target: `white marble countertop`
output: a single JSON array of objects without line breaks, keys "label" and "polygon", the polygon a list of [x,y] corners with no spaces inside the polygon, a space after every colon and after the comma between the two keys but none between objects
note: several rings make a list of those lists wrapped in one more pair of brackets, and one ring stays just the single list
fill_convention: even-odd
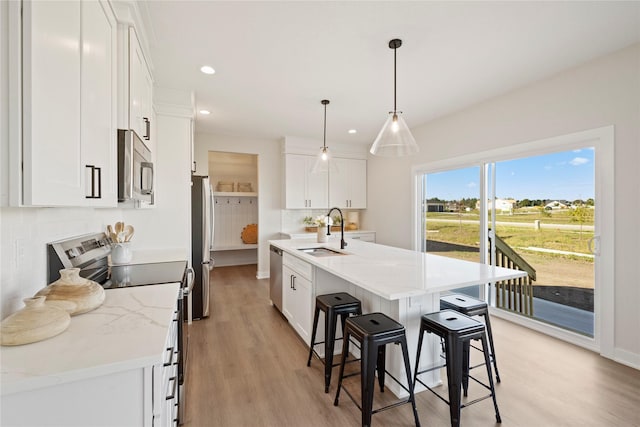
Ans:
[{"label": "white marble countertop", "polygon": [[[286,252],[310,263],[377,295],[389,300],[394,300],[496,281],[526,276],[526,272],[467,261],[356,240],[350,240],[344,250],[340,250],[340,242],[332,240],[323,244],[317,243],[315,239],[293,239],[291,240],[271,240],[270,243]],[[306,254],[296,249],[313,247],[327,247],[348,254],[335,256],[319,257]]]},{"label": "white marble countertop", "polygon": [[43,341],[15,347],[0,347],[0,395],[11,394],[133,369],[146,367],[162,362],[168,332],[172,322],[180,283],[114,289],[106,290],[105,302],[97,309],[87,313],[72,317],[69,328],[59,335]]}]

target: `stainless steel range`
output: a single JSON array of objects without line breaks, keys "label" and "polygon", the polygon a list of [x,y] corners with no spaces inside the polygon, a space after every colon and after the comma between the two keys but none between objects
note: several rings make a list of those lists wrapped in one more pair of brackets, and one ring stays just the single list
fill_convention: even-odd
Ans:
[{"label": "stainless steel range", "polygon": [[186,365],[188,357],[188,323],[185,318],[185,314],[191,310],[188,306],[190,301],[189,294],[193,286],[194,271],[187,267],[187,261],[181,261],[120,265],[109,265],[108,258],[113,242],[103,233],[95,233],[54,242],[47,244],[48,272],[47,283],[52,283],[60,277],[59,270],[66,268],[80,268],[80,276],[99,283],[106,289],[122,288],[136,286],[144,286],[178,282],[182,284],[182,291],[179,295],[178,308],[178,318],[181,326],[178,331],[178,423],[182,423],[184,419],[185,397],[184,389],[186,376]]}]

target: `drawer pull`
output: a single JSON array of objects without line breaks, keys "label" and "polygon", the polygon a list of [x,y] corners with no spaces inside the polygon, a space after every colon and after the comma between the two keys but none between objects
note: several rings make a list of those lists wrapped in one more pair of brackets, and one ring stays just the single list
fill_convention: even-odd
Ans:
[{"label": "drawer pull", "polygon": [[172,394],[168,395],[166,398],[166,400],[171,400],[175,398],[176,397],[177,383],[177,377],[175,376],[170,378],[169,377],[169,382],[173,381],[173,387],[171,387],[172,391]]},{"label": "drawer pull", "polygon": [[165,350],[169,353],[169,360],[162,365],[165,367],[167,367],[172,365],[173,363],[173,357],[175,353],[173,347],[170,347]]}]

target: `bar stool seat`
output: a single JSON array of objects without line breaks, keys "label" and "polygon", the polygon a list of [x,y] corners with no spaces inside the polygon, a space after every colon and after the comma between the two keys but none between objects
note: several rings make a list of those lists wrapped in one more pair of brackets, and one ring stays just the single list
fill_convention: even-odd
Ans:
[{"label": "bar stool seat", "polygon": [[[462,294],[453,294],[440,297],[440,310],[451,309],[471,317],[475,316],[479,316],[483,317],[486,328],[490,351],[490,357],[492,361],[495,372],[496,382],[500,383],[501,381],[498,369],[490,319],[488,305],[485,301]],[[466,396],[467,390],[468,382],[462,386]],[[471,366],[470,369],[475,368],[482,365]],[[471,346],[479,350],[479,347]]]},{"label": "bar stool seat", "polygon": [[[416,408],[405,331],[404,326],[382,313],[372,313],[348,318],[344,329],[342,358],[340,363],[339,380],[334,405],[338,406],[343,379],[355,375],[361,375],[361,400],[360,404],[356,401],[349,391],[345,388],[346,393],[361,411],[363,427],[371,426],[371,419],[373,414],[407,403],[411,403],[415,420],[416,427],[420,426]],[[409,397],[389,405],[373,410],[375,374],[377,370],[380,392],[384,392],[385,373],[388,375],[409,393]],[[385,370],[386,344],[401,344],[408,387],[406,387],[389,373]],[[345,363],[349,353],[349,344],[352,337],[361,344],[360,372],[344,375]]]},{"label": "bar stool seat", "polygon": [[[342,339],[342,337],[336,338],[337,317],[340,316],[342,331],[344,331],[347,318],[351,315],[357,315],[362,314],[361,301],[347,293],[336,293],[320,295],[316,296],[316,303],[312,333],[312,337],[308,359],[307,366],[311,366],[311,359],[314,354],[324,363],[325,373],[325,393],[328,393],[331,379],[332,368],[339,365],[333,363],[335,343],[336,339]],[[316,336],[320,310],[325,313],[325,337],[324,341],[316,342]],[[323,361],[315,349],[315,345],[324,344],[324,349],[325,355]]]},{"label": "bar stool seat", "polygon": [[[426,314],[421,317],[421,322],[415,368],[414,381],[420,383],[450,406],[450,418],[452,427],[460,427],[460,412],[462,408],[478,402],[492,396],[497,423],[502,423],[496,399],[490,360],[487,350],[487,341],[484,324],[468,316],[453,310],[444,310],[434,313]],[[423,337],[425,332],[433,333],[443,339],[446,362],[446,369],[448,385],[448,400],[418,378],[422,374],[443,367],[437,366],[422,370],[419,370]],[[481,340],[489,384],[489,386],[469,375],[468,364],[468,356],[470,340]],[[490,391],[490,394],[462,404],[461,393],[463,378],[470,378]]]}]

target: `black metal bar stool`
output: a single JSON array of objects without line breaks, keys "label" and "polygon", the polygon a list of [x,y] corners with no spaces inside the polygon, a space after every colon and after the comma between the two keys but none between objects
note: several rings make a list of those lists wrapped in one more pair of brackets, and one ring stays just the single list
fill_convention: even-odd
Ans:
[{"label": "black metal bar stool", "polygon": [[[495,372],[496,382],[501,383],[496,359],[494,343],[492,332],[488,306],[487,302],[462,294],[453,294],[440,297],[440,310],[451,309],[471,317],[474,316],[483,316],[490,349],[490,355]],[[464,395],[467,395],[468,381],[463,384]],[[471,366],[470,369],[477,367],[482,365]],[[475,349],[481,350],[476,347],[472,345]]]},{"label": "black metal bar stool", "polygon": [[[443,310],[438,312],[422,315],[421,321],[415,369],[414,381],[419,382],[450,406],[451,427],[456,427],[460,425],[460,409],[466,407],[492,396],[497,422],[501,424],[501,420],[496,399],[489,355],[487,351],[487,341],[484,324],[464,314],[451,310]],[[441,368],[442,364],[419,371],[420,357],[424,332],[433,333],[443,339],[446,362],[446,369],[448,384],[448,401],[417,377],[422,374]],[[481,340],[489,384],[487,385],[473,377],[469,376],[468,363],[468,356],[470,341],[476,339]],[[490,391],[490,394],[462,404],[461,397],[461,388],[464,377],[469,377]]]},{"label": "black metal bar stool", "polygon": [[[337,316],[341,316],[340,317],[343,332],[345,329],[345,323],[350,314],[358,315],[362,314],[361,301],[346,293],[334,293],[316,296],[316,302],[311,342],[307,366],[310,366],[313,353],[324,363],[325,369],[325,393],[328,393],[331,378],[332,368],[338,364],[333,365],[333,360],[336,337]],[[324,341],[316,342],[316,336],[320,310],[325,313],[325,337]],[[324,344],[325,358],[323,361],[316,351],[314,346]]]},{"label": "black metal bar stool", "polygon": [[[343,339],[343,349],[339,374],[339,380],[334,405],[338,406],[340,392],[343,379],[355,375],[361,374],[361,406],[356,401],[345,387],[346,393],[361,411],[362,415],[362,426],[367,427],[371,425],[372,414],[407,403],[411,403],[414,415],[416,427],[420,426],[416,408],[411,377],[411,372],[404,326],[382,313],[373,313],[347,318]],[[376,370],[381,392],[384,392],[385,373],[388,375],[409,393],[409,397],[389,405],[373,410],[374,382]],[[408,387],[406,387],[385,369],[386,344],[392,343],[400,344],[402,348]],[[349,353],[349,345],[351,336],[361,344],[360,372],[344,375],[345,362]]]}]

